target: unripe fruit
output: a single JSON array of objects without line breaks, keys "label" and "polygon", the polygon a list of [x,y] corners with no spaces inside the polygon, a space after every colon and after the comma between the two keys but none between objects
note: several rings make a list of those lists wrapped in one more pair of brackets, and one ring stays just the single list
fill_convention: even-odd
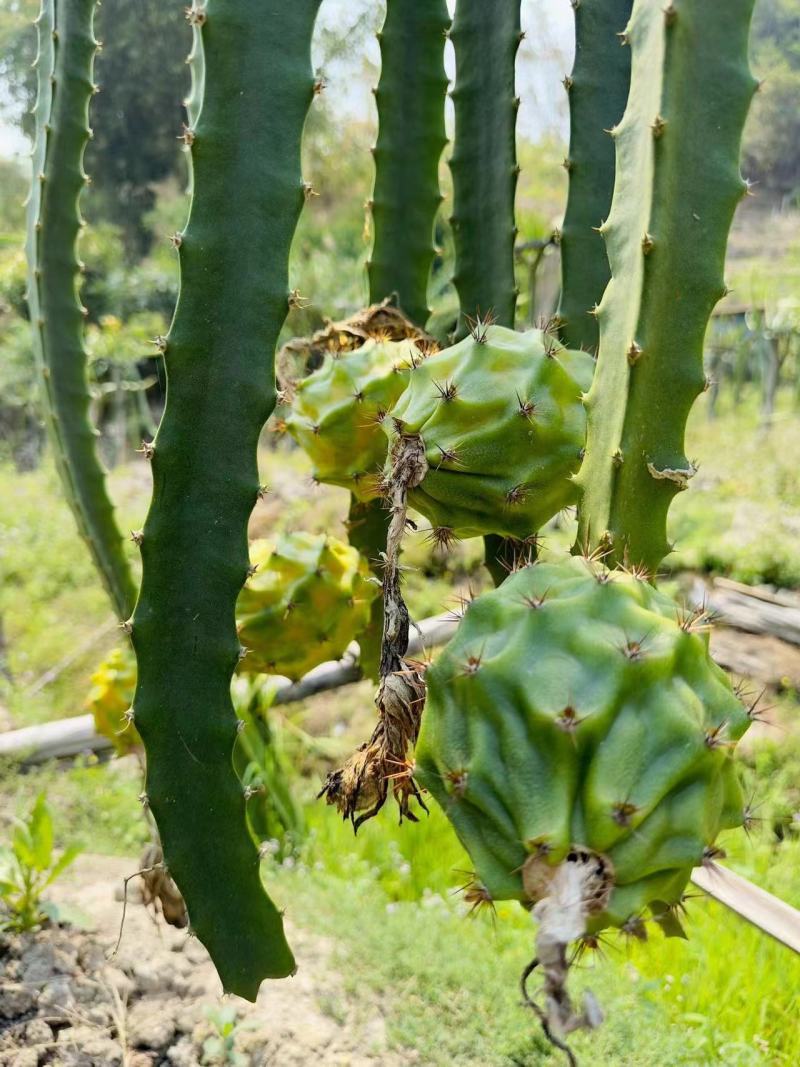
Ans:
[{"label": "unripe fruit", "polygon": [[408,387],[382,423],[395,448],[404,437],[421,437],[428,470],[421,484],[409,491],[409,504],[421,512],[446,541],[447,536],[465,537],[493,533],[519,539],[528,538],[561,509],[575,502],[576,492],[571,478],[578,469],[587,425],[581,397],[590,384],[594,363],[588,353],[569,351],[540,330],[519,333],[506,328],[479,324],[465,340],[426,359],[412,370]]},{"label": "unripe fruit", "polygon": [[246,651],[240,670],[284,675],[294,680],[324,661],[341,657],[350,643],[369,621],[370,605],[379,588],[369,580],[368,565],[354,548],[332,537],[299,532],[279,537],[276,541],[258,540],[250,545],[251,564],[257,569],[239,595],[237,606],[238,631],[241,644]]},{"label": "unripe fruit", "polygon": [[428,672],[428,697],[417,752],[417,777],[443,807],[474,862],[477,879],[490,899],[517,899],[529,905],[547,896],[552,878],[565,860],[588,854],[603,871],[594,904],[584,909],[584,932],[639,922],[647,907],[657,916],[679,903],[693,867],[708,857],[720,830],[743,824],[744,806],[731,751],[751,721],[723,671],[710,660],[706,619],[682,612],[675,602],[635,574],[606,569],[581,557],[527,566],[470,605],[457,633]]},{"label": "unripe fruit", "polygon": [[321,368],[296,384],[296,392],[285,426],[313,461],[313,475],[318,481],[347,488],[360,500],[368,500],[378,495],[379,474],[386,458],[387,442],[380,426],[386,414],[406,387],[410,367],[423,357],[411,341],[386,341],[370,340],[358,349],[327,354]]}]

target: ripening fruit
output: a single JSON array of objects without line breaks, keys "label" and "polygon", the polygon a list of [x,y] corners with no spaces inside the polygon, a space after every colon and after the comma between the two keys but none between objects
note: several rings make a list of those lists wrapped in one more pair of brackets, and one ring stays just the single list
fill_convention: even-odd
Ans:
[{"label": "ripening fruit", "polygon": [[240,594],[237,603],[237,620],[240,643],[247,652],[241,663],[241,671],[278,674],[295,680],[324,661],[341,658],[349,644],[369,621],[371,600],[378,594],[378,588],[370,579],[368,565],[354,548],[332,537],[299,532],[279,537],[276,541],[258,540],[250,545],[251,564],[257,568]]},{"label": "ripening fruit", "polygon": [[368,500],[378,495],[379,476],[386,457],[387,443],[380,426],[389,410],[407,385],[410,367],[423,357],[412,341],[389,341],[369,340],[361,348],[326,355],[322,367],[296,384],[296,392],[285,426],[313,461],[313,475],[318,481],[347,488],[360,500]]},{"label": "ripening fruit", "polygon": [[490,533],[526,539],[563,508],[575,502],[576,490],[571,478],[578,469],[585,438],[586,419],[581,397],[591,382],[594,364],[588,353],[567,350],[540,329],[522,333],[501,327],[478,324],[472,334],[453,346],[427,358],[411,371],[409,384],[382,425],[394,445],[399,437],[420,436],[429,468],[420,486],[409,491],[409,504],[421,512],[443,536],[467,537]]},{"label": "ripening fruit", "polygon": [[140,745],[141,741],[130,716],[136,683],[136,662],[132,650],[127,647],[113,649],[97,668],[91,677],[92,686],[86,701],[86,706],[93,716],[96,730],[110,741],[118,754],[123,755]]},{"label": "ripening fruit", "polygon": [[742,825],[746,817],[731,751],[751,721],[723,671],[712,661],[708,649],[707,618],[686,612],[636,573],[610,571],[583,557],[528,565],[470,605],[453,639],[428,671],[428,697],[417,752],[417,777],[441,804],[474,862],[476,876],[487,898],[534,902],[546,896],[549,883],[562,861],[589,858],[602,873],[595,902],[587,908],[585,931],[640,923],[647,907],[662,924],[673,917],[693,868],[712,855],[719,831]]}]

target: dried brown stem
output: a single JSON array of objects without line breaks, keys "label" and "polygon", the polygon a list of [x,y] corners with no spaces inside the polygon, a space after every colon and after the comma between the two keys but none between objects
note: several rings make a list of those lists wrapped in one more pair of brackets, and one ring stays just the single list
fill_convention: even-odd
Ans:
[{"label": "dried brown stem", "polygon": [[[614,881],[613,868],[608,858],[575,845],[547,882],[537,879],[545,895],[534,905],[533,916],[539,923],[536,940],[536,957],[523,973],[521,984],[524,1000],[535,1012],[548,1039],[567,1056],[571,1065],[578,1063],[563,1039],[566,1035],[578,1029],[594,1028],[602,1022],[602,1012],[590,992],[585,994],[583,1010],[577,1013],[566,988],[570,965],[567,954],[568,946],[585,933],[588,918],[603,911],[607,905]],[[537,966],[543,971],[544,1008],[537,1004],[527,993],[527,979]]]},{"label": "dried brown stem", "polygon": [[383,565],[383,590],[384,622],[380,667],[380,682],[375,701],[380,718],[372,735],[341,768],[329,774],[320,795],[337,807],[345,819],[349,818],[356,830],[363,822],[377,814],[387,799],[390,785],[400,808],[400,817],[417,821],[409,806],[412,796],[427,810],[414,778],[409,753],[417,739],[425,696],[425,681],[417,666],[406,661],[410,623],[408,610],[402,595],[399,559],[403,534],[406,528],[408,491],[420,484],[428,469],[422,441],[417,435],[400,435],[392,450],[392,471],[387,490],[387,501],[391,514]]}]

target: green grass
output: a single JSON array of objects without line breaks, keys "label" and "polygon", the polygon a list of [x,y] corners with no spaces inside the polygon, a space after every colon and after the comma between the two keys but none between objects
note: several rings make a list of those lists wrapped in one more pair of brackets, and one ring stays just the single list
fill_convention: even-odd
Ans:
[{"label": "green grass", "polygon": [[[341,997],[362,996],[380,1000],[394,1045],[418,1050],[420,1064],[473,1066],[556,1064],[539,1035],[535,1020],[519,1007],[517,977],[532,954],[533,924],[517,904],[499,902],[494,920],[485,914],[470,918],[458,889],[471,865],[437,807],[418,825],[398,826],[393,805],[354,836],[332,810],[311,799],[319,781],[319,770],[294,784],[305,799],[310,835],[299,857],[264,872],[270,889],[287,909],[291,921],[334,939],[343,985],[331,990],[331,1011]],[[614,1065],[789,1064],[800,1062],[800,959],[704,896],[687,901],[689,941],[667,940],[655,929],[646,946],[611,935],[602,955],[575,973],[574,989],[591,988],[608,1014],[600,1033],[574,1037],[575,1048],[584,1062]],[[7,812],[24,811],[44,787],[55,816],[57,845],[77,841],[96,851],[134,856],[148,836],[137,797],[141,787],[138,770],[131,759],[111,765],[80,762],[70,769],[50,767],[0,777],[0,797]],[[800,740],[791,736],[778,745],[759,743],[745,765],[747,796],[754,791],[760,819],[751,837],[730,833],[724,843],[734,869],[800,907],[800,839],[778,842],[773,831],[800,802]]]},{"label": "green grass", "polygon": [[[312,829],[306,860],[312,879],[303,874],[305,893],[298,893],[294,874],[286,898],[305,921],[344,940],[350,986],[364,983],[375,991],[388,990],[395,1038],[419,1049],[423,1063],[503,1064],[544,1062],[540,1045],[531,1053],[533,1025],[518,1011],[515,978],[531,954],[533,924],[518,905],[498,904],[495,928],[484,917],[466,921],[457,891],[471,865],[438,808],[419,826],[396,826],[396,812],[388,810],[353,838],[351,830],[322,809],[309,810]],[[598,1039],[576,1038],[576,1049],[612,1064],[759,1063],[800,1063],[800,958],[699,893],[686,903],[688,941],[666,940],[656,928],[645,946],[611,934],[602,958],[576,984],[588,983],[609,1012],[610,1022]],[[754,796],[761,822],[750,836],[729,833],[724,842],[734,869],[791,903],[800,906],[800,839],[778,843],[772,832],[773,822],[793,805],[800,776],[800,744],[796,740],[781,747],[761,744],[750,757],[745,792]]]},{"label": "green grass", "polygon": [[[80,539],[53,467],[47,462],[38,470],[20,475],[9,464],[0,465],[0,615],[6,647],[5,666],[11,678],[0,678],[0,701],[6,702],[18,725],[81,713],[92,669],[119,637],[107,597],[97,579],[89,553]],[[134,465],[116,469],[110,482],[123,531],[141,526],[147,483]],[[74,659],[54,680],[34,694],[29,692],[48,671],[74,655]],[[93,647],[79,652],[95,636]]]},{"label": "green grass", "polygon": [[[800,589],[800,467],[796,462],[800,449],[800,414],[795,408],[791,388],[782,390],[773,426],[766,431],[759,426],[759,396],[751,386],[737,408],[728,390],[722,391],[716,420],[708,419],[706,396],[700,398],[692,412],[687,431],[686,453],[699,469],[688,491],[676,496],[669,515],[669,538],[676,548],[663,565],[672,571],[693,570],[722,574],[747,583],[766,583]],[[575,519],[563,514],[543,532],[549,549],[567,551],[575,538]]]},{"label": "green grass", "polygon": [[44,791],[52,811],[55,838],[59,848],[75,842],[90,851],[111,855],[134,855],[149,839],[148,829],[137,798],[142,789],[142,774],[134,758],[129,758],[110,767],[93,757],[86,757],[69,764],[52,763],[23,774],[11,763],[0,763],[0,839],[5,837],[12,817],[26,814],[39,792]]},{"label": "green grass", "polygon": [[790,587],[800,586],[800,469],[796,461],[800,445],[800,419],[787,389],[781,397],[774,425],[767,432],[759,429],[758,399],[752,390],[737,409],[727,393],[721,397],[719,417],[712,422],[707,418],[706,401],[701,401],[693,412],[687,437],[687,453],[700,468],[690,491],[677,496],[671,515],[670,530],[677,549],[670,561],[672,567],[695,568],[724,573],[744,582],[767,582]]}]

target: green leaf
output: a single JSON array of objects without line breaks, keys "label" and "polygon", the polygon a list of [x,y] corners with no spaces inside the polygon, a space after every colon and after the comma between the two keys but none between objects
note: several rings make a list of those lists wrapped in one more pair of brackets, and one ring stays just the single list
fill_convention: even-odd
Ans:
[{"label": "green leaf", "polygon": [[36,859],[35,850],[32,839],[27,827],[23,824],[19,824],[15,829],[12,835],[12,850],[21,868],[30,870],[36,868]]},{"label": "green leaf", "polygon": [[81,845],[73,844],[66,848],[50,871],[44,885],[45,886],[52,884],[74,860],[80,853],[82,849]]},{"label": "green leaf", "polygon": [[40,793],[37,798],[32,811],[29,824],[31,841],[33,850],[33,865],[37,870],[46,871],[50,866],[52,860],[53,846],[53,830],[51,813],[46,801],[44,793]]}]

